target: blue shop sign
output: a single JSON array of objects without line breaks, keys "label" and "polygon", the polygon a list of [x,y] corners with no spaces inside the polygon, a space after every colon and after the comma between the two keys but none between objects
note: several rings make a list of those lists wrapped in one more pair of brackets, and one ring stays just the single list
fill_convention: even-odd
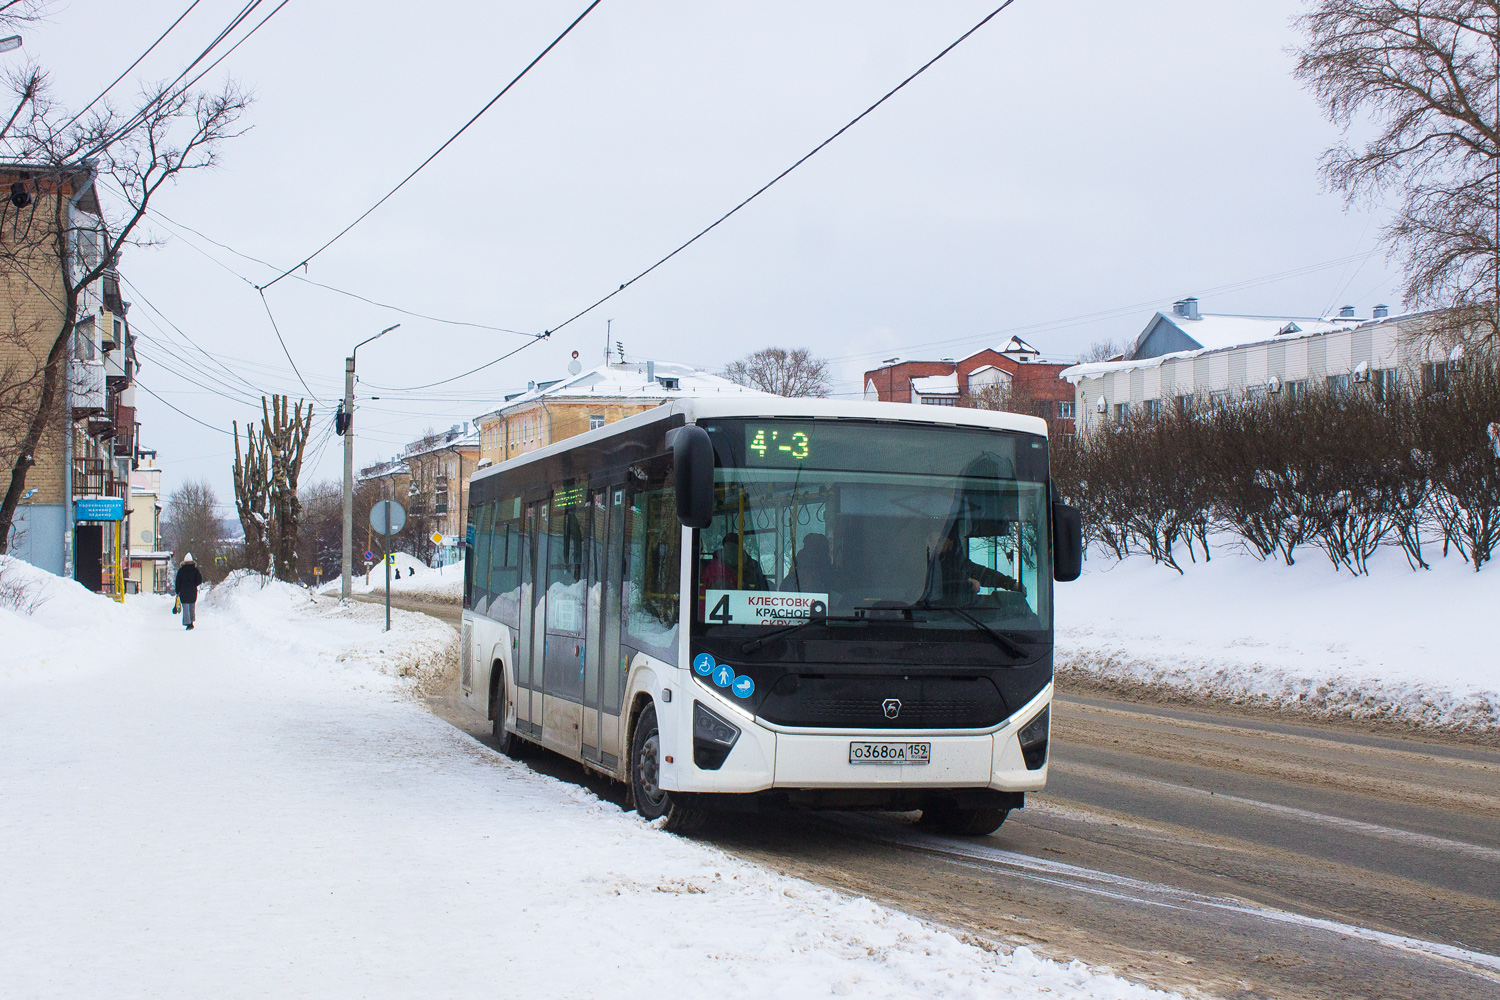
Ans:
[{"label": "blue shop sign", "polygon": [[117,497],[85,497],[76,500],[76,520],[81,521],[121,521],[124,517],[124,499]]}]

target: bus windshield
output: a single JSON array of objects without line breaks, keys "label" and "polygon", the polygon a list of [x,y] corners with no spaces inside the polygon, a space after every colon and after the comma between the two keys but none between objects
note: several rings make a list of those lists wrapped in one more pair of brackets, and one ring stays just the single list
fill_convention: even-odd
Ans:
[{"label": "bus windshield", "polygon": [[923,629],[972,630],[975,624],[963,615],[938,610],[958,608],[994,630],[1037,631],[1051,628],[1046,441],[1037,435],[948,426],[822,420],[738,419],[704,423],[717,452],[715,515],[711,526],[698,532],[696,621],[704,625],[787,625],[813,617],[908,621]]}]

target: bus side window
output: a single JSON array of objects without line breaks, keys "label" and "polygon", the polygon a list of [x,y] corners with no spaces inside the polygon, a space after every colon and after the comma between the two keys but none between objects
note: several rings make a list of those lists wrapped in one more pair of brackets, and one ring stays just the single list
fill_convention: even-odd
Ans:
[{"label": "bus side window", "polygon": [[474,526],[474,541],[469,550],[466,562],[466,583],[469,588],[468,606],[480,614],[484,614],[489,602],[488,577],[490,541],[494,504],[488,503],[475,509],[471,508],[469,523]]},{"label": "bus side window", "polygon": [[631,645],[671,664],[676,663],[681,573],[681,527],[675,513],[675,491],[669,472],[662,472],[629,494],[625,514],[626,573],[622,616],[625,636]]},{"label": "bus side window", "polygon": [[519,627],[520,610],[522,529],[521,498],[517,496],[501,497],[496,506],[491,533],[488,587],[492,595],[489,616],[514,628]]}]

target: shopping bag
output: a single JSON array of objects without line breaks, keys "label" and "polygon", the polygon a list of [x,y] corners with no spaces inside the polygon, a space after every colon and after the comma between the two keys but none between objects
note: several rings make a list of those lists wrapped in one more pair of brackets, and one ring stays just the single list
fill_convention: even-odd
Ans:
[{"label": "shopping bag", "polygon": [[182,609],[180,597],[174,597],[174,602],[172,611],[173,615],[180,614]]}]

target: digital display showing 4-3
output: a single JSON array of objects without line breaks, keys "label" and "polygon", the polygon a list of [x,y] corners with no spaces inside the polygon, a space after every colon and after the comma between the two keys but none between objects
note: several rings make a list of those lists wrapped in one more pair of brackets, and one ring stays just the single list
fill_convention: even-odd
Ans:
[{"label": "digital display showing 4-3", "polygon": [[780,421],[766,424],[746,423],[746,454],[750,465],[799,463],[809,458],[812,446],[812,428],[807,425],[789,425]]}]

